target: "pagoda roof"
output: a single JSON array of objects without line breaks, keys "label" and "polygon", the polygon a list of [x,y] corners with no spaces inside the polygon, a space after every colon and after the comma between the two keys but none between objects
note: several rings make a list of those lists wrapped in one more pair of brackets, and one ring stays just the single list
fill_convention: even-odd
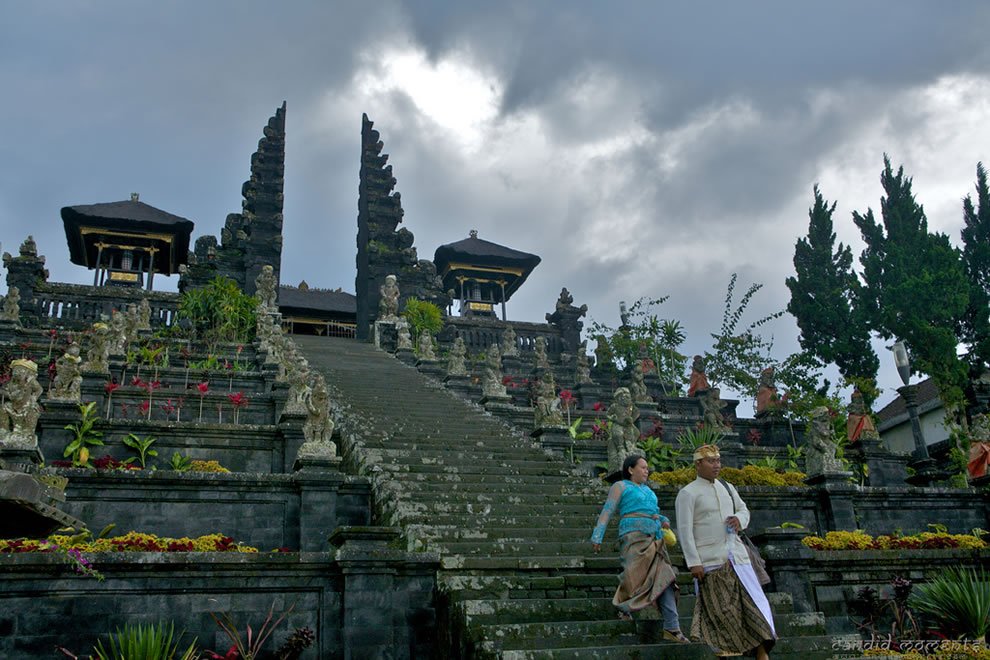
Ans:
[{"label": "pagoda roof", "polygon": [[356,313],[356,297],[352,294],[342,291],[312,288],[302,288],[283,286],[279,286],[278,304],[280,309],[285,308],[354,314]]},{"label": "pagoda roof", "polygon": [[92,268],[96,260],[95,234],[93,230],[104,231],[107,235],[125,238],[139,238],[145,235],[155,238],[167,237],[171,248],[166,252],[159,252],[155,259],[155,271],[169,275],[176,271],[179,264],[185,263],[194,222],[167,212],[137,200],[122,201],[62,207],[61,213],[72,263]]},{"label": "pagoda roof", "polygon": [[473,230],[468,238],[438,247],[434,256],[434,262],[445,287],[453,289],[456,275],[485,279],[499,279],[505,281],[506,299],[521,286],[531,272],[542,261],[538,255],[524,252],[478,238]]}]

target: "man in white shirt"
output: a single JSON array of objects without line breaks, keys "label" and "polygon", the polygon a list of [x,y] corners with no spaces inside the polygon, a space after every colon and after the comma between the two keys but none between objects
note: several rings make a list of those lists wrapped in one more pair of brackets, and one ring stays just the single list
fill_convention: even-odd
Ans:
[{"label": "man in white shirt", "polygon": [[776,638],[770,606],[751,565],[747,550],[737,533],[746,528],[750,518],[748,509],[733,487],[718,479],[721,464],[718,446],[705,445],[695,450],[694,457],[697,478],[678,492],[675,505],[678,533],[686,563],[695,579],[697,601],[691,628],[691,637],[701,640],[713,647],[719,656],[737,656],[745,652],[754,653],[758,660],[767,659]]}]

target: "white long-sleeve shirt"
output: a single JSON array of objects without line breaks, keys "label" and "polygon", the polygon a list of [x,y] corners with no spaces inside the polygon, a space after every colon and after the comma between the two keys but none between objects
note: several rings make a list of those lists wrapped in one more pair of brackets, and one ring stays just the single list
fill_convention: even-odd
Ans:
[{"label": "white long-sleeve shirt", "polygon": [[742,530],[748,526],[750,514],[745,504],[733,486],[728,484],[728,491],[721,481],[711,481],[698,477],[694,481],[682,488],[676,497],[675,506],[679,541],[688,567],[723,565],[727,559],[731,548],[734,563],[739,565],[751,563],[746,549],[736,534],[727,533],[725,518],[734,515],[739,519]]}]

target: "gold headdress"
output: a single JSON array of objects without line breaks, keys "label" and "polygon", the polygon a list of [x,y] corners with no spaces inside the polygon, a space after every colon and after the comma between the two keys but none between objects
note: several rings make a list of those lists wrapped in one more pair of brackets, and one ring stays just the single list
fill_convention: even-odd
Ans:
[{"label": "gold headdress", "polygon": [[707,444],[701,446],[696,449],[693,455],[693,460],[697,461],[706,458],[720,458],[719,448],[715,445],[711,444]]},{"label": "gold headdress", "polygon": [[36,363],[30,360],[26,359],[14,359],[10,364],[12,368],[18,367],[22,367],[27,369],[35,373],[38,371],[38,367]]}]

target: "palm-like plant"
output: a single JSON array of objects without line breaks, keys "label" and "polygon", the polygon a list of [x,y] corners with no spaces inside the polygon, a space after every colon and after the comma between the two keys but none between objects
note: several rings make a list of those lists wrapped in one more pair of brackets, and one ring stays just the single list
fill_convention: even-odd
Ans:
[{"label": "palm-like plant", "polygon": [[200,656],[196,646],[196,638],[183,652],[180,647],[174,632],[174,625],[170,622],[167,627],[162,623],[146,625],[126,625],[108,636],[107,646],[100,640],[94,650],[94,655],[101,660],[131,660],[137,658],[145,660],[193,660]]},{"label": "palm-like plant", "polygon": [[990,574],[983,569],[977,570],[959,567],[953,567],[945,570],[927,582],[916,587],[910,598],[910,606],[916,611],[931,616],[939,625],[942,632],[971,639],[985,640],[990,629]]},{"label": "palm-like plant", "polygon": [[701,425],[695,428],[686,430],[678,436],[678,441],[682,447],[693,450],[704,445],[719,445],[724,437],[724,433],[718,429],[708,426]]}]

